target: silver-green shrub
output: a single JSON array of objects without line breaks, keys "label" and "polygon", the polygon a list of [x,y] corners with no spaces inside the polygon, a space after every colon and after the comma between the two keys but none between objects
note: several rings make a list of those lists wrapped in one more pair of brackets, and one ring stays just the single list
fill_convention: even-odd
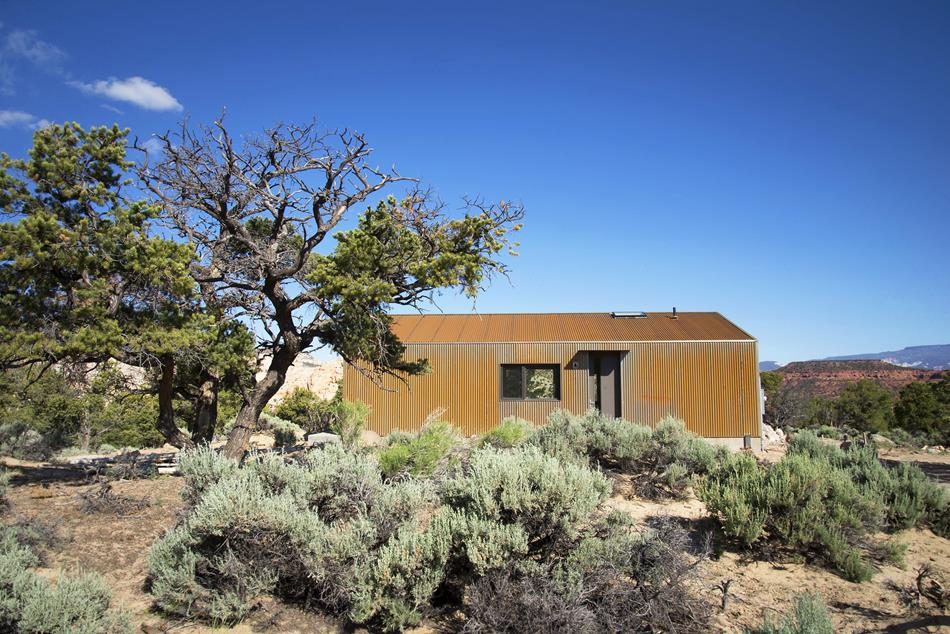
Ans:
[{"label": "silver-green shrub", "polygon": [[563,464],[555,458],[544,454],[536,447],[527,447],[511,450],[500,450],[487,447],[473,452],[461,473],[443,484],[442,497],[449,505],[481,519],[520,526],[525,532],[534,549],[548,547],[562,540],[574,538],[595,509],[609,496],[611,485],[605,476],[581,465]]},{"label": "silver-green shrub", "polygon": [[854,443],[845,450],[822,441],[810,432],[799,432],[789,445],[789,454],[802,455],[827,464],[851,478],[866,497],[878,503],[883,507],[885,529],[893,531],[919,526],[928,526],[943,536],[949,536],[945,522],[940,518],[945,517],[950,503],[944,490],[935,482],[926,476],[918,466],[905,461],[889,467],[879,460],[874,443]]},{"label": "silver-green shrub", "polygon": [[835,630],[821,596],[816,593],[804,593],[794,597],[792,609],[777,620],[773,620],[771,616],[767,614],[760,626],[746,629],[746,634],[834,634]]},{"label": "silver-green shrub", "polygon": [[682,422],[671,418],[664,419],[655,428],[634,424],[624,420],[605,417],[594,409],[581,416],[576,416],[564,411],[553,412],[547,423],[530,441],[545,452],[566,462],[591,461],[603,468],[632,476],[632,484],[637,495],[653,498],[681,497],[704,476],[716,468],[730,454],[724,447],[716,446],[688,431]]},{"label": "silver-green shrub", "polygon": [[127,615],[111,607],[111,592],[99,575],[89,573],[73,575],[62,572],[54,583],[31,570],[40,563],[38,557],[27,548],[21,545],[10,529],[2,528],[0,532],[0,631],[20,632],[34,634],[115,634],[133,631]]},{"label": "silver-green shrub", "polygon": [[746,547],[756,544],[767,545],[778,550],[811,553],[852,581],[865,581],[873,575],[873,567],[868,557],[873,533],[883,527],[884,507],[878,500],[866,496],[848,473],[820,459],[793,452],[774,465],[758,465],[750,455],[736,455],[710,477],[700,489],[700,496],[711,513],[718,517],[726,534],[737,539]]},{"label": "silver-green shrub", "polygon": [[148,559],[150,584],[157,606],[168,613],[227,625],[243,619],[263,595],[271,595],[375,628],[396,631],[416,624],[431,607],[433,595],[463,597],[468,586],[482,577],[502,571],[529,571],[570,551],[593,527],[611,487],[603,475],[579,464],[563,465],[534,446],[508,450],[485,448],[474,451],[467,460],[437,479],[414,477],[384,479],[376,454],[355,452],[335,444],[295,457],[273,455],[253,456],[240,466],[205,449],[186,452],[181,461],[192,505],[182,523],[154,544]]}]

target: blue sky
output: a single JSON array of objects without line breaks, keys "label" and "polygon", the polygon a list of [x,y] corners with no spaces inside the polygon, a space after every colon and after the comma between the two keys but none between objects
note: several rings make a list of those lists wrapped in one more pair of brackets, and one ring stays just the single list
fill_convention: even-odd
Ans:
[{"label": "blue sky", "polygon": [[[479,311],[718,310],[761,339],[760,358],[784,361],[950,342],[950,14],[950,3],[936,1],[825,3],[586,2],[582,3],[248,3],[4,2],[0,8],[0,149],[19,156],[29,147],[31,125],[72,119],[87,125],[119,122],[143,138],[173,126],[183,117],[206,123],[226,107],[231,128],[247,134],[278,121],[318,120],[328,127],[348,126],[365,132],[380,160],[433,185],[452,208],[464,193],[521,200],[528,212],[510,284],[499,280],[478,301]],[[470,311],[468,300],[447,296],[439,303],[445,311]]]}]

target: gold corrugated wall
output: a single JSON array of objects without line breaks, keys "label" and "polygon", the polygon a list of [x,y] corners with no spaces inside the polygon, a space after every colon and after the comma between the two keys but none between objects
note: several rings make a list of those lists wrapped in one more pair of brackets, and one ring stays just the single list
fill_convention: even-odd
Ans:
[{"label": "gold corrugated wall", "polygon": [[[549,343],[407,344],[406,359],[428,358],[434,371],[427,375],[408,378],[406,384],[392,377],[383,378],[382,389],[349,365],[344,372],[344,398],[361,401],[371,406],[367,427],[381,435],[397,429],[415,431],[434,410],[446,409],[440,418],[456,425],[467,435],[483,433],[511,414],[541,424],[558,407],[581,414],[588,408],[587,351],[602,350],[621,351],[621,394],[623,418],[652,426],[669,414],[683,419],[692,431],[708,437],[738,438],[745,435],[760,436],[760,407],[756,341],[728,341],[724,342]],[[500,399],[500,365],[507,363],[551,363],[560,365],[561,401],[504,401]]]}]

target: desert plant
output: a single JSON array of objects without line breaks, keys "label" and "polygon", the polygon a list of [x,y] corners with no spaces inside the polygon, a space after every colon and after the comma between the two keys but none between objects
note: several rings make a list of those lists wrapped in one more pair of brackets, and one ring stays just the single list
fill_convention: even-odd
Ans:
[{"label": "desert plant", "polygon": [[285,448],[295,445],[303,440],[304,436],[304,430],[299,426],[291,422],[276,418],[271,421],[271,427],[274,437],[274,447]]},{"label": "desert plant", "polygon": [[593,512],[609,495],[611,488],[609,481],[601,474],[579,465],[562,464],[555,458],[544,455],[537,447],[525,447],[516,450],[480,449],[473,452],[462,472],[444,483],[442,489],[443,498],[449,505],[482,519],[518,526],[526,533],[531,552],[546,553],[562,542],[576,537]]},{"label": "desert plant", "polygon": [[18,420],[0,425],[0,455],[5,455],[20,459],[31,460],[45,460],[50,456],[51,450],[45,438],[36,430],[32,428],[24,422]]},{"label": "desert plant", "polygon": [[586,415],[579,417],[563,411],[555,412],[531,440],[545,452],[567,461],[591,460],[603,468],[629,475],[635,494],[647,497],[682,497],[700,478],[714,469],[728,454],[728,449],[715,446],[686,430],[683,422],[670,418],[661,421],[655,429],[630,423],[624,420],[605,417],[595,410],[590,410]]},{"label": "desert plant", "polygon": [[482,446],[491,446],[503,448],[512,448],[523,444],[530,439],[535,432],[535,428],[534,424],[526,420],[514,416],[507,417],[497,426],[484,435],[478,443]]},{"label": "desert plant", "polygon": [[835,630],[829,616],[824,602],[818,593],[804,593],[794,597],[792,609],[775,621],[767,614],[761,626],[746,629],[747,634],[833,634]]},{"label": "desert plant", "polygon": [[[397,631],[418,623],[438,595],[441,601],[461,601],[471,583],[504,570],[527,572],[560,560],[586,538],[599,535],[600,505],[610,492],[605,476],[579,464],[565,466],[531,446],[506,450],[486,447],[475,451],[459,467],[436,478],[384,478],[375,454],[350,451],[338,443],[294,457],[271,454],[251,457],[241,466],[205,448],[184,452],[181,465],[186,478],[186,498],[193,502],[179,525],[154,544],[148,559],[150,586],[157,605],[167,612],[220,624],[236,623],[252,610],[262,595],[269,594],[376,628]],[[432,455],[445,456],[445,439],[457,443],[451,427],[429,426]],[[421,435],[403,436],[400,442],[417,442]]]},{"label": "desert plant", "polygon": [[[827,459],[793,451],[776,464],[759,466],[751,456],[735,456],[710,477],[700,489],[700,495],[710,512],[717,516],[724,532],[747,547],[754,544],[767,545],[774,549],[811,554],[852,581],[865,581],[873,574],[872,559],[890,551],[878,547],[870,535],[884,526],[887,516],[886,505],[880,496],[872,495],[847,471],[833,466]],[[812,435],[806,442],[822,456],[828,452],[827,446]]]},{"label": "desert plant", "polygon": [[179,468],[185,482],[182,492],[182,496],[186,501],[195,502],[208,487],[224,478],[237,472],[239,465],[237,461],[221,456],[217,451],[206,445],[200,445],[192,449],[179,452]]},{"label": "desert plant", "polygon": [[356,447],[359,443],[369,411],[368,405],[359,401],[348,401],[341,398],[333,400],[332,407],[332,417],[329,424],[329,431],[339,436],[342,443],[348,447]]},{"label": "desert plant", "polygon": [[513,570],[498,571],[479,580],[472,586],[464,631],[468,633],[511,632],[654,632],[659,631],[708,632],[709,603],[694,593],[690,586],[697,579],[697,564],[705,557],[705,550],[691,557],[686,531],[670,522],[662,522],[657,527],[637,531],[622,524],[585,537],[561,559],[526,574]]},{"label": "desert plant", "polygon": [[39,562],[39,557],[18,541],[8,528],[0,529],[0,630],[39,634],[108,634],[133,631],[125,613],[111,608],[111,591],[98,575],[87,573],[75,575],[61,573],[54,584],[32,570]]},{"label": "desert plant", "polygon": [[884,513],[884,527],[891,531],[900,530],[917,526],[931,526],[938,534],[942,531],[939,519],[950,503],[944,491],[915,465],[903,462],[888,467],[879,460],[874,443],[852,443],[846,450],[821,442],[812,434],[803,431],[794,438],[789,447],[789,453],[793,455],[805,455],[815,460],[821,461],[842,472],[852,479],[866,497],[881,505]]},{"label": "desert plant", "polygon": [[431,475],[449,454],[451,449],[459,444],[460,440],[457,430],[447,423],[441,422],[433,422],[427,424],[416,434],[394,433],[387,436],[387,445],[379,450],[378,454],[380,467],[385,477],[392,477],[402,473],[420,476]]}]

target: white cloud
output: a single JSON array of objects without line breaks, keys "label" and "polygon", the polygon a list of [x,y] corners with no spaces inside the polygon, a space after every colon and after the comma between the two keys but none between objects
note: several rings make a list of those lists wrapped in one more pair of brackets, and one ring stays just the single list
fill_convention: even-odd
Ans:
[{"label": "white cloud", "polygon": [[150,137],[139,144],[148,154],[152,158],[158,157],[162,155],[164,151],[164,145],[157,137]]},{"label": "white cloud", "polygon": [[67,56],[65,51],[54,45],[39,39],[37,32],[33,30],[16,30],[7,35],[4,49],[9,55],[27,60],[35,65],[52,69],[57,69]]},{"label": "white cloud", "polygon": [[50,120],[43,118],[39,118],[32,114],[20,111],[4,110],[0,110],[0,128],[22,127],[34,130],[45,127],[52,124]]},{"label": "white cloud", "polygon": [[122,110],[116,107],[109,104],[101,104],[101,107],[114,113],[121,115],[125,114]]},{"label": "white cloud", "polygon": [[97,81],[92,83],[70,82],[70,84],[88,93],[100,95],[119,101],[127,102],[149,110],[164,111],[180,111],[184,108],[173,95],[165,88],[145,78],[134,76],[123,80],[115,79]]},{"label": "white cloud", "polygon": [[0,128],[17,127],[28,127],[36,121],[36,116],[22,111],[0,110]]},{"label": "white cloud", "polygon": [[25,62],[46,72],[58,75],[65,75],[61,65],[67,57],[66,52],[54,45],[39,39],[37,32],[33,30],[15,30],[8,33],[0,42],[0,94],[9,95],[15,94],[16,73],[14,69],[15,62]]}]

